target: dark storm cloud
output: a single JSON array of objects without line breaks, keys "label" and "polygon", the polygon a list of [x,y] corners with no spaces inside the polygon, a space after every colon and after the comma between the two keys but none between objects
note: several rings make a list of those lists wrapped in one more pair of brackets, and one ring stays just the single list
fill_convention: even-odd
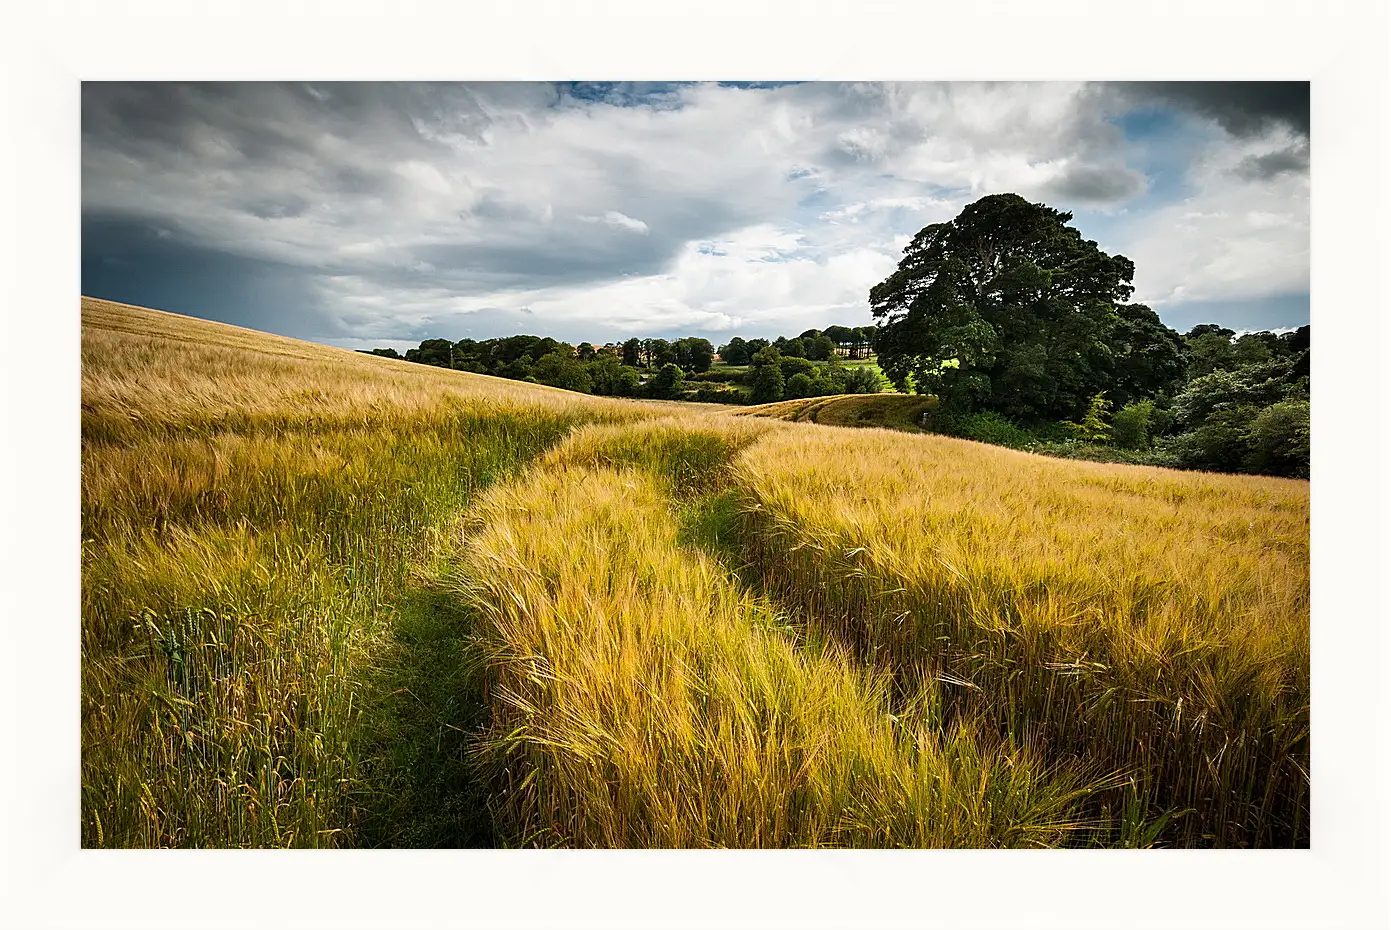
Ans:
[{"label": "dark storm cloud", "polygon": [[546,111],[563,98],[601,97],[625,106],[670,97],[676,85],[606,85],[586,91],[535,84],[87,84],[83,87],[83,211],[94,220],[164,223],[193,246],[303,267],[310,274],[349,274],[421,293],[447,287],[459,293],[551,285],[581,285],[620,275],[657,273],[690,240],[761,218],[761,202],[724,198],[722,189],[669,190],[657,201],[650,195],[668,176],[654,177],[650,160],[600,139],[576,161],[558,164],[585,183],[562,186],[542,165],[504,189],[486,178],[508,173],[507,157],[490,155],[495,129],[528,135],[547,120]]},{"label": "dark storm cloud", "polygon": [[261,82],[159,83],[84,82],[83,89],[82,125],[84,140],[137,150],[160,149],[198,155],[208,132],[229,143],[249,164],[274,164],[289,155],[317,153],[317,143],[326,132],[345,138],[389,140],[394,148],[438,151],[439,145],[421,136],[413,120],[418,117],[433,118],[443,129],[477,139],[490,121],[468,86],[435,84],[278,84]]},{"label": "dark storm cloud", "polygon": [[1248,136],[1262,131],[1272,122],[1282,122],[1307,138],[1310,124],[1309,82],[1251,81],[1247,82],[1137,82],[1120,85],[1136,96],[1167,102],[1195,111],[1216,121],[1231,134],[1239,136]]},{"label": "dark storm cloud", "polygon": [[[206,182],[243,181],[248,192],[272,177],[300,172],[313,173],[321,196],[382,196],[396,181],[369,162],[356,161],[349,152],[357,147],[401,159],[438,157],[447,147],[421,134],[411,115],[445,109],[439,98],[450,93],[449,120],[443,129],[473,139],[487,129],[488,120],[467,90],[434,85],[400,85],[225,83],[87,83],[83,85],[82,125],[85,170],[91,161],[88,153],[116,155],[148,166],[204,173]],[[100,185],[104,178],[84,171],[84,184]],[[269,172],[263,177],[248,176],[248,172]],[[271,207],[271,215],[287,215]]]},{"label": "dark storm cloud", "polygon": [[300,269],[187,245],[173,232],[141,222],[82,217],[81,293],[166,310],[305,339],[321,341],[352,335],[336,317],[320,311]]},{"label": "dark storm cloud", "polygon": [[[584,240],[577,239],[585,233],[576,229],[554,232],[541,241],[504,244],[445,244],[421,246],[413,251],[414,256],[449,275],[454,274],[464,277],[489,277],[501,287],[544,286],[560,283],[587,283],[625,274],[651,274],[659,272],[671,256],[675,244],[668,240],[625,234],[620,231],[592,233]],[[549,261],[537,262],[538,253],[550,256]]]},{"label": "dark storm cloud", "polygon": [[303,215],[311,205],[305,198],[294,195],[288,195],[278,199],[252,200],[245,204],[246,211],[252,215],[264,219],[273,219],[295,217]]},{"label": "dark storm cloud", "polygon": [[1249,180],[1267,180],[1285,173],[1306,173],[1309,168],[1309,145],[1305,143],[1262,155],[1250,157],[1242,161],[1235,170],[1238,175]]},{"label": "dark storm cloud", "polygon": [[1145,188],[1145,178],[1139,172],[1122,167],[1098,167],[1082,165],[1074,167],[1047,185],[1047,193],[1062,198],[1068,202],[1078,202],[1082,204],[1107,204],[1126,200],[1143,192]]},{"label": "dark storm cloud", "polygon": [[528,220],[538,218],[535,210],[525,203],[512,200],[500,188],[492,187],[478,191],[476,203],[461,215],[471,215],[490,220]]}]

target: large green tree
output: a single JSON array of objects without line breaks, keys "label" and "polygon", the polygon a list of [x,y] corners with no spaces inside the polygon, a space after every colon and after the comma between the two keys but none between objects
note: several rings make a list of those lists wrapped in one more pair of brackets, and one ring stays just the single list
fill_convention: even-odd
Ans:
[{"label": "large green tree", "polygon": [[815,361],[825,361],[835,354],[835,343],[829,338],[819,333],[810,338],[803,337],[803,341],[806,348],[806,358]]},{"label": "large green tree", "polygon": [[684,374],[680,367],[672,363],[665,363],[648,385],[650,395],[656,398],[670,399],[676,396],[677,386]]},{"label": "large green tree", "polygon": [[609,355],[601,355],[588,364],[588,372],[593,385],[593,392],[597,394],[621,396],[634,396],[637,392],[641,382],[636,368],[621,364],[619,358]]},{"label": "large green tree", "polygon": [[1188,379],[1198,378],[1220,370],[1229,370],[1235,367],[1232,341],[1235,331],[1213,324],[1201,324],[1194,327],[1184,337],[1188,359]]},{"label": "large green tree", "polygon": [[728,365],[738,366],[747,365],[751,357],[751,353],[745,340],[736,336],[731,339],[729,343],[719,348],[719,354],[722,361]]},{"label": "large green tree", "polygon": [[782,399],[785,387],[784,377],[781,368],[782,359],[779,350],[769,346],[761,349],[752,357],[749,378],[751,389],[751,399],[755,404],[775,402]]},{"label": "large green tree", "polygon": [[1117,305],[1117,323],[1110,340],[1112,353],[1114,382],[1107,396],[1118,409],[1136,400],[1174,392],[1182,386],[1186,369],[1186,344],[1182,336],[1162,323],[1158,315],[1146,305],[1137,303]]},{"label": "large green tree", "polygon": [[592,393],[593,383],[586,365],[567,353],[556,352],[545,355],[538,359],[532,368],[531,375],[541,383],[582,393]]},{"label": "large green tree", "polygon": [[858,333],[853,329],[842,325],[836,324],[828,327],[823,331],[823,335],[830,339],[835,347],[849,349],[855,342]]},{"label": "large green tree", "polygon": [[870,291],[871,311],[880,324],[874,342],[880,367],[899,388],[937,395],[949,409],[988,410],[1023,419],[1075,417],[1085,412],[1092,397],[1132,375],[1149,381],[1141,372],[1126,374],[1118,361],[1132,352],[1150,353],[1149,339],[1175,346],[1165,328],[1139,313],[1127,320],[1120,309],[1132,294],[1133,262],[1121,255],[1108,255],[1069,224],[1072,214],[1029,202],[1016,194],[997,194],[968,205],[954,220],[925,227],[916,235],[895,273]]},{"label": "large green tree", "polygon": [[708,340],[700,337],[685,337],[675,341],[672,345],[675,355],[675,364],[687,371],[701,372],[706,371],[710,368],[713,360],[714,348]]},{"label": "large green tree", "polygon": [[408,349],[405,356],[406,360],[446,368],[452,367],[453,361],[453,344],[450,340],[441,338],[423,340],[418,349]]}]

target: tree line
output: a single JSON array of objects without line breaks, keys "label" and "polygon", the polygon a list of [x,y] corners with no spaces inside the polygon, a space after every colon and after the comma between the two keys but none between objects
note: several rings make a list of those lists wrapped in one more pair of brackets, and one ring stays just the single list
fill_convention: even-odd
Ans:
[{"label": "tree line", "polygon": [[423,364],[553,386],[590,394],[742,404],[842,393],[868,393],[880,390],[881,382],[874,372],[844,365],[841,360],[868,359],[875,327],[850,327],[835,325],[824,330],[809,329],[797,336],[772,339],[734,337],[717,351],[723,365],[715,369],[716,350],[710,341],[702,337],[632,339],[596,346],[586,341],[574,345],[547,337],[517,335],[484,340],[428,338],[402,354],[388,347],[361,352]]},{"label": "tree line", "polygon": [[760,338],[746,340],[736,336],[719,349],[720,358],[726,364],[738,366],[749,365],[756,354],[770,345],[778,350],[780,355],[814,361],[828,361],[839,355],[852,360],[870,358],[875,336],[875,326],[853,327],[833,325],[823,330],[809,329],[794,338],[779,337],[771,342]]},{"label": "tree line", "polygon": [[1199,325],[1183,336],[1163,323],[1150,307],[1129,301],[1135,267],[1124,255],[1108,255],[1068,224],[1073,216],[1012,194],[998,194],[971,203],[953,220],[924,227],[909,245],[896,271],[870,291],[871,312],[878,322],[874,344],[880,366],[899,390],[936,395],[940,404],[936,425],[942,431],[1026,448],[1081,443],[1129,451],[1133,460],[1185,467],[1306,477],[1309,463],[1309,326],[1278,335],[1267,331],[1242,335],[1214,324]]}]

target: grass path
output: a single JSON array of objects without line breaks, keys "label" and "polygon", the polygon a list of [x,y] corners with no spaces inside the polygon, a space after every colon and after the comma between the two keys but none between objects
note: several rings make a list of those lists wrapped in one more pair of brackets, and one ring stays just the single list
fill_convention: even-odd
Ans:
[{"label": "grass path", "polygon": [[[366,356],[153,311],[83,300],[82,575],[82,839],[85,846],[333,846],[362,844],[361,821],[401,779],[384,775],[374,739],[406,710],[371,701],[379,665],[409,688],[408,655],[434,664],[443,645],[408,641],[413,629],[430,630],[414,566],[431,564],[440,541],[438,529],[467,507],[479,490],[514,472],[580,423],[651,417],[653,410]],[[452,677],[447,662],[428,674]]]},{"label": "grass path", "polygon": [[1079,826],[1073,810],[1085,792],[1083,783],[962,720],[948,727],[936,714],[935,688],[891,713],[885,679],[833,648],[809,649],[778,624],[776,615],[699,548],[683,545],[674,507],[712,490],[738,441],[717,428],[658,422],[629,430],[590,428],[579,431],[518,481],[492,489],[479,504],[476,533],[465,537],[453,587],[476,614],[487,658],[486,689],[493,719],[482,742],[503,842],[522,845],[657,847],[911,846],[921,847],[1054,845]]},{"label": "grass path", "polygon": [[358,753],[364,760],[359,813],[361,845],[382,848],[490,848],[498,845],[489,811],[487,787],[472,756],[478,735],[487,722],[487,708],[472,614],[437,578],[418,579],[398,602],[387,642],[367,675],[364,691],[368,701]]}]

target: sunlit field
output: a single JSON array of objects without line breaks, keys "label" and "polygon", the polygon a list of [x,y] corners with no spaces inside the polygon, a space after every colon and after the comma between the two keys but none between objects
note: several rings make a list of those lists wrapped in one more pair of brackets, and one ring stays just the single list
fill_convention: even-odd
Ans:
[{"label": "sunlit field", "polygon": [[1307,846],[1309,839],[1309,491],[1308,482],[1069,461],[908,431],[932,402],[905,396],[871,409],[854,395],[748,409],[619,400],[380,358],[87,298],[82,301],[82,821],[85,847],[368,847],[379,846],[776,847]]},{"label": "sunlit field", "polygon": [[738,539],[758,578],[793,613],[913,689],[935,678],[947,706],[967,715],[984,714],[1000,732],[1046,748],[1050,758],[1080,769],[1120,773],[1127,788],[1097,795],[1109,821],[1124,809],[1144,810],[1150,829],[1183,844],[1281,845],[1308,840],[1309,538],[1307,481],[1225,476],[1058,460],[941,437],[799,429],[770,435],[738,459],[736,500],[746,524]]},{"label": "sunlit field", "polygon": [[478,489],[511,474],[578,423],[641,417],[639,406],[365,356],[167,314],[84,299],[82,416],[83,839],[88,846],[328,846],[361,844],[374,807],[390,797],[393,776],[376,756],[396,746],[387,699],[401,670],[380,668],[400,651],[394,635],[413,575],[438,553],[438,528],[468,506]]}]

